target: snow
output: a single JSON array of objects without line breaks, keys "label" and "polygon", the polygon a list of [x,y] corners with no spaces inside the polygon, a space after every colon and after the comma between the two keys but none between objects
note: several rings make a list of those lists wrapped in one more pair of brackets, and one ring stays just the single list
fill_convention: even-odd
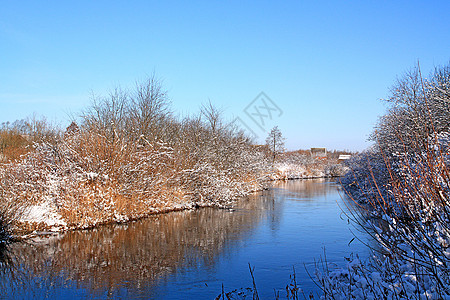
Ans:
[{"label": "snow", "polygon": [[54,207],[48,202],[37,205],[33,205],[27,208],[23,213],[19,221],[23,222],[36,223],[43,223],[49,226],[54,227],[66,226],[67,225],[65,221],[63,221],[62,217],[57,213]]},{"label": "snow", "polygon": [[93,172],[87,172],[86,175],[87,179],[91,181],[94,181],[99,175],[97,173]]}]

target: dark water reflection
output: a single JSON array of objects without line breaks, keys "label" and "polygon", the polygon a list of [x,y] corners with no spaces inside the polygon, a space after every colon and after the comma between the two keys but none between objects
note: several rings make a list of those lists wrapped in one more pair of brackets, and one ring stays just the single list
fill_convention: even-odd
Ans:
[{"label": "dark water reflection", "polygon": [[317,290],[305,271],[304,265],[312,271],[312,262],[322,254],[322,248],[326,246],[328,259],[333,262],[343,264],[343,257],[356,250],[365,251],[361,245],[347,245],[352,236],[338,206],[340,199],[336,183],[320,180],[278,182],[272,189],[241,201],[235,210],[205,209],[170,213],[127,224],[106,226],[95,229],[42,237],[25,242],[10,245],[0,272],[3,298],[98,298],[211,299],[220,293],[222,282],[227,290],[250,286],[251,279],[248,270],[248,262],[255,266],[255,275],[261,296],[273,298],[273,289],[282,289],[289,281],[289,276],[294,265],[305,290]]}]

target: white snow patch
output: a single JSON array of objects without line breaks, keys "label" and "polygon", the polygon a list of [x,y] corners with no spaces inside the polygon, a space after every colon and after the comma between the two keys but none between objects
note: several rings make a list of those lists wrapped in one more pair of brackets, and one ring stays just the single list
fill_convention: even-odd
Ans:
[{"label": "white snow patch", "polygon": [[49,226],[63,226],[67,225],[65,221],[62,220],[61,216],[57,213],[55,208],[47,202],[48,203],[43,203],[39,205],[34,205],[25,210],[20,219],[20,221],[25,222],[29,222],[44,223]]},{"label": "white snow patch", "polygon": [[93,172],[90,172],[86,173],[86,175],[88,179],[89,180],[93,181],[94,180],[99,176],[97,173]]}]

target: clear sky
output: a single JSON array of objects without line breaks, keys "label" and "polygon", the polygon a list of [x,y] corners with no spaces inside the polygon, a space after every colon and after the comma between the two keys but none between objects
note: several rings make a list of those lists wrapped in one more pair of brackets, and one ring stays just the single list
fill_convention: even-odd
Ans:
[{"label": "clear sky", "polygon": [[[22,119],[34,113],[65,124],[69,113],[76,114],[90,103],[91,92],[104,95],[115,86],[130,87],[154,72],[162,79],[176,111],[184,114],[196,112],[202,103],[211,102],[224,109],[227,119],[238,117],[263,141],[268,128],[277,124],[286,138],[286,147],[293,149],[325,146],[334,149],[362,150],[370,145],[365,141],[378,117],[386,110],[380,99],[386,97],[395,78],[419,62],[426,75],[437,65],[448,64],[450,57],[450,2],[443,1],[239,1],[0,1],[0,122]],[[262,91],[278,109],[261,129],[257,123],[258,116],[244,113],[247,106],[258,105],[259,98],[252,102]]]}]

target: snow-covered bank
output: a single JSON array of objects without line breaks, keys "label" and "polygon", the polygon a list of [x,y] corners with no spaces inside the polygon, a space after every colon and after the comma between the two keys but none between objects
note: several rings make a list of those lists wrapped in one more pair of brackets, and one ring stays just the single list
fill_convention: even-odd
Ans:
[{"label": "snow-covered bank", "polygon": [[358,227],[371,235],[379,249],[370,260],[362,262],[357,259],[350,259],[346,268],[334,270],[323,268],[316,273],[323,289],[325,299],[450,299],[450,120],[449,116],[450,86],[450,66],[436,68],[429,79],[423,79],[420,70],[416,68],[407,73],[392,89],[392,93],[388,99],[390,106],[386,114],[381,117],[372,136],[376,143],[372,148],[349,161],[351,170],[342,181],[344,188],[351,199],[361,210],[353,210],[352,218]]},{"label": "snow-covered bank", "polygon": [[[36,144],[34,150],[28,153],[19,160],[0,164],[1,199],[0,206],[8,220],[7,229],[19,235],[27,234],[34,231],[59,231],[94,227],[102,224],[134,220],[158,213],[209,206],[228,207],[237,199],[262,188],[267,177],[264,170],[265,160],[261,152],[253,151],[252,146],[244,143],[239,146],[240,154],[218,166],[214,156],[196,158],[192,156],[183,161],[184,166],[176,161],[183,159],[177,149],[169,147],[162,143],[157,143],[144,147],[136,143],[120,143],[110,146],[101,136],[86,132],[69,135],[55,145],[47,143]],[[113,147],[115,159],[109,159],[111,149],[102,157],[106,147]]]},{"label": "snow-covered bank", "polygon": [[[376,245],[373,256],[366,261],[360,261],[358,257],[349,258],[345,268],[334,269],[330,266],[318,269],[316,275],[324,291],[324,299],[389,299],[450,299],[450,201],[450,181],[447,164],[448,143],[436,145],[431,140],[429,148],[422,153],[403,156],[398,160],[389,164],[391,175],[384,173],[387,167],[381,163],[382,157],[373,161],[367,160],[367,156],[375,156],[374,152],[364,153],[353,161],[352,170],[342,181],[351,201],[356,203],[349,217],[353,220],[358,228],[363,230],[371,236]],[[400,173],[401,179],[397,178]]]},{"label": "snow-covered bank", "polygon": [[315,159],[306,154],[301,154],[297,152],[284,153],[273,166],[272,171],[269,177],[272,180],[280,180],[303,179],[337,177],[341,176],[348,172],[348,167],[344,164],[340,162],[335,158]]},{"label": "snow-covered bank", "polygon": [[[5,187],[9,187],[4,199],[23,204],[12,222],[12,230],[20,235],[41,231],[60,231],[89,228],[108,223],[125,222],[146,217],[153,214],[210,206],[222,208],[232,206],[236,200],[257,191],[264,189],[268,181],[273,180],[300,179],[336,176],[336,172],[330,173],[331,168],[344,168],[334,162],[328,164],[323,161],[319,162],[312,160],[307,164],[301,161],[286,161],[277,162],[274,171],[261,152],[256,151],[244,153],[240,161],[246,167],[232,170],[218,170],[208,163],[197,164],[194,168],[181,170],[176,173],[166,169],[165,174],[171,174],[170,179],[162,176],[164,170],[158,170],[158,163],[162,166],[166,166],[174,155],[172,150],[162,147],[163,153],[145,152],[141,149],[137,156],[139,160],[128,167],[134,171],[126,174],[125,184],[118,185],[117,174],[108,173],[107,165],[101,163],[102,169],[90,167],[81,163],[89,159],[73,155],[71,145],[80,143],[80,137],[68,137],[65,143],[59,144],[57,148],[48,144],[37,145],[35,151],[31,152],[19,163],[3,164],[3,182]],[[150,175],[147,162],[152,161],[153,166]],[[128,174],[133,175],[133,181],[127,180]],[[150,186],[148,190],[142,190],[146,185]],[[24,200],[19,195],[28,195]],[[154,178],[153,173],[162,174]],[[130,192],[124,194],[124,187]]]},{"label": "snow-covered bank", "polygon": [[58,228],[66,228],[67,224],[62,218],[62,217],[57,211],[56,207],[50,203],[46,202],[47,203],[42,203],[28,207],[25,210],[18,221],[22,223],[33,223],[42,224],[49,227],[52,230],[58,230]]},{"label": "snow-covered bank", "polygon": [[448,229],[436,223],[427,225],[423,222],[415,224],[399,224],[399,220],[385,215],[381,218],[386,222],[382,229],[369,220],[365,225],[367,230],[372,231],[374,239],[381,248],[374,252],[371,258],[361,262],[357,255],[348,258],[345,268],[334,268],[325,262],[316,269],[316,277],[324,292],[322,299],[431,299],[450,299],[450,276],[449,271],[450,253],[449,249],[450,235]]}]

